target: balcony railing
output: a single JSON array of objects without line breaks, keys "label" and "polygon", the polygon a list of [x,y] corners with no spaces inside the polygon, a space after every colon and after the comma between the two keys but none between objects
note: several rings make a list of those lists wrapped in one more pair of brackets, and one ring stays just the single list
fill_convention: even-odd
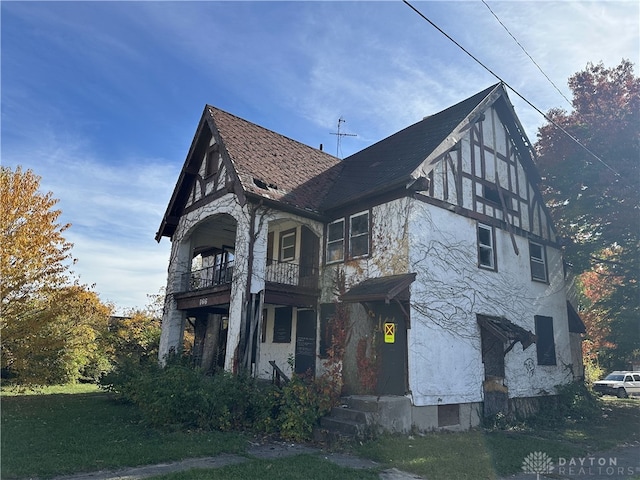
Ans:
[{"label": "balcony railing", "polygon": [[[269,259],[266,267],[265,274],[265,281],[285,285],[297,286],[309,288],[317,288],[318,284],[318,268],[311,266],[303,266],[295,263],[287,262],[282,262]],[[228,284],[230,284],[233,278],[234,265],[232,261],[224,265],[218,265],[192,271],[182,275],[182,292],[187,292],[200,290]]]},{"label": "balcony railing", "polygon": [[285,262],[269,259],[266,268],[265,281],[274,283],[311,288],[316,288],[318,284],[318,267],[301,265],[290,262]]},{"label": "balcony railing", "polygon": [[231,261],[226,264],[213,266],[183,274],[182,279],[182,292],[194,291],[231,283],[233,276],[233,261]]}]

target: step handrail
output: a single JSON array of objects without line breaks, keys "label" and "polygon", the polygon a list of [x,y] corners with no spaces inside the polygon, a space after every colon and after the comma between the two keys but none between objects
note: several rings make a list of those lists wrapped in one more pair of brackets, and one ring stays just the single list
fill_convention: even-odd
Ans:
[{"label": "step handrail", "polygon": [[284,372],[279,368],[274,360],[269,361],[269,363],[272,367],[272,383],[279,387],[281,386],[281,382],[285,385],[291,381]]}]

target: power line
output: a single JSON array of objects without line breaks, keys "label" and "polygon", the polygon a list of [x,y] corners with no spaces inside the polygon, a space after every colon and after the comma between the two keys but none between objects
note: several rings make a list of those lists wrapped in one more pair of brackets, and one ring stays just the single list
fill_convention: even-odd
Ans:
[{"label": "power line", "polygon": [[482,0],[482,2],[505,30],[538,69],[542,74],[556,90],[566,101],[569,105],[573,107],[571,102],[562,92],[550,78],[542,69],[540,66],[527,51],[524,47],[516,38],[491,8],[485,0]]},{"label": "power line", "polygon": [[618,177],[621,177],[619,173],[609,165],[596,154],[572,135],[564,128],[552,119],[511,86],[476,57],[437,25],[416,8],[407,0],[402,1],[422,18],[469,56],[498,80],[512,91],[550,123],[561,131],[590,155],[612,172]]}]

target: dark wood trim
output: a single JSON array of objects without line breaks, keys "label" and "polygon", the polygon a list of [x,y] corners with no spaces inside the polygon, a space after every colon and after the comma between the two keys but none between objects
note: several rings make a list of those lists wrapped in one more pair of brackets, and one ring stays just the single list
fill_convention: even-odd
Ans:
[{"label": "dark wood trim", "polygon": [[185,310],[197,308],[209,308],[223,305],[227,305],[230,303],[231,291],[230,285],[224,285],[201,291],[184,293],[175,295],[178,310]]},{"label": "dark wood trim", "polygon": [[[507,231],[505,221],[456,205],[418,193],[414,193],[413,197],[417,200],[428,204],[436,206],[460,215],[503,230]],[[520,227],[512,226],[515,235],[523,238],[530,239],[535,242],[555,248],[560,248],[559,243],[544,238],[526,230]]]},{"label": "dark wood trim", "polygon": [[217,190],[208,195],[201,198],[184,209],[183,215],[189,213],[202,207],[224,196],[230,192],[224,187],[219,190]]},{"label": "dark wood trim", "polygon": [[295,286],[279,284],[266,281],[264,303],[266,304],[285,305],[290,306],[311,308],[314,309],[317,307],[320,291],[315,289],[309,289]]}]

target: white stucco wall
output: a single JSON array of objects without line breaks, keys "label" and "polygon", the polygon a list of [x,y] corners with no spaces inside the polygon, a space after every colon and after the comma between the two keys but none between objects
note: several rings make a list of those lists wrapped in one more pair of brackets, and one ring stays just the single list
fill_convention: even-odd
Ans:
[{"label": "white stucco wall", "polygon": [[[248,238],[249,232],[249,214],[246,206],[242,207],[233,194],[228,194],[196,210],[189,212],[181,217],[172,239],[172,254],[169,267],[165,302],[166,306],[163,318],[159,355],[161,359],[169,353],[171,349],[179,349],[184,325],[184,313],[177,310],[174,294],[181,290],[181,278],[183,274],[189,271],[191,259],[190,236],[200,223],[215,215],[228,214],[236,220],[236,239]],[[234,352],[239,341],[241,316],[248,270],[248,242],[236,241],[235,250],[234,275],[231,287],[231,302],[229,308],[229,323],[225,364],[226,369],[232,369]]]},{"label": "white stucco wall", "polygon": [[[322,273],[322,296],[321,300],[323,303],[332,302],[334,290],[333,286],[336,276],[336,268],[344,270],[347,289],[354,285],[367,279],[406,273],[409,273],[408,252],[408,213],[411,200],[407,198],[402,198],[387,203],[371,207],[371,218],[370,255],[362,258],[351,259],[341,262],[324,266]],[[325,247],[321,244],[321,250]]]},{"label": "white stucco wall", "polygon": [[289,359],[294,357],[295,353],[295,345],[297,321],[297,308],[292,308],[292,318],[291,341],[288,343],[273,343],[275,309],[272,305],[266,308],[267,315],[262,319],[266,324],[266,335],[265,342],[260,343],[259,358],[256,368],[256,373],[259,378],[266,379],[270,379],[272,374],[272,368],[268,361],[275,361],[278,366],[287,376],[291,377],[292,373],[292,369],[289,363]]},{"label": "white stucco wall", "polygon": [[516,256],[508,232],[496,228],[496,242],[497,272],[477,268],[477,221],[423,202],[413,201],[408,229],[410,270],[419,273],[411,288],[411,317],[412,327],[409,331],[409,382],[415,406],[482,401],[484,373],[481,354],[480,331],[475,314],[503,316],[535,334],[535,314],[553,317],[557,366],[537,366],[536,345],[524,351],[519,343],[505,356],[505,384],[509,387],[509,397],[534,396],[554,391],[554,386],[569,381],[572,375],[566,366],[571,362],[562,261],[557,249],[546,246],[550,284],[531,281],[528,239],[515,237],[520,253]]}]

